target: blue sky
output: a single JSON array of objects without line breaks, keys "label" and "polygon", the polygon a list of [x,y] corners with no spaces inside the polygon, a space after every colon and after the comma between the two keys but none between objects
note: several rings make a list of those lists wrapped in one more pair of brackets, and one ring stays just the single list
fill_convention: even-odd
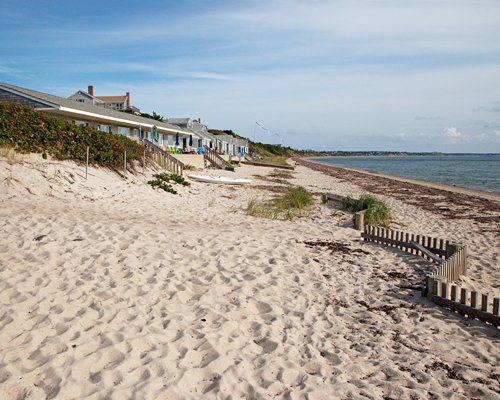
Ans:
[{"label": "blue sky", "polygon": [[375,0],[343,1],[309,0],[201,1],[36,1],[2,0],[0,19],[0,81],[64,96],[93,84],[96,95],[111,95],[131,92],[133,104],[147,112],[154,111],[168,117],[198,117],[210,127],[232,130],[260,141],[321,150],[389,150],[467,152],[500,152],[500,0]]}]

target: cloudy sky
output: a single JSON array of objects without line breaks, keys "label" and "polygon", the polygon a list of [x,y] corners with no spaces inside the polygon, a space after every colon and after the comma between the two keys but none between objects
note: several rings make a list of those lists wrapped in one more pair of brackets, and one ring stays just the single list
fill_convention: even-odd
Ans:
[{"label": "cloudy sky", "polygon": [[168,117],[198,117],[210,127],[232,130],[260,141],[321,150],[393,150],[461,152],[500,152],[500,0],[351,0],[147,1],[95,1],[3,0],[0,15],[0,81],[64,96],[93,84],[97,95],[110,95],[131,92],[133,104],[147,112],[154,111]]}]

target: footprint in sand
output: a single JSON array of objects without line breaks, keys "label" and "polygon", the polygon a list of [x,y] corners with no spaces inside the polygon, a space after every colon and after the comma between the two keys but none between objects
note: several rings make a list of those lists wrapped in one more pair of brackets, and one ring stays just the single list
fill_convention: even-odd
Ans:
[{"label": "footprint in sand", "polygon": [[278,343],[277,343],[266,338],[263,338],[258,340],[254,340],[254,343],[261,347],[262,347],[263,353],[265,354],[273,352],[278,347]]}]

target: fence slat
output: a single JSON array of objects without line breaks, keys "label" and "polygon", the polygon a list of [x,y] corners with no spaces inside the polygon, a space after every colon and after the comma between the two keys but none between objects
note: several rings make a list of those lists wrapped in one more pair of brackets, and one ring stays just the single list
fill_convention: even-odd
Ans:
[{"label": "fence slat", "polygon": [[449,298],[448,297],[448,283],[446,282],[442,282],[441,285],[441,297],[445,299]]},{"label": "fence slat", "polygon": [[500,307],[500,298],[494,298],[493,303],[493,314],[497,316],[499,315]]},{"label": "fence slat", "polygon": [[478,295],[477,291],[471,291],[471,302],[470,304],[472,308],[477,308],[477,305]]},{"label": "fence slat", "polygon": [[457,301],[457,295],[458,289],[456,285],[451,285],[451,294],[450,299],[453,301]]},{"label": "fence slat", "polygon": [[489,298],[488,294],[482,294],[481,297],[481,310],[485,312],[486,312],[488,308]]},{"label": "fence slat", "polygon": [[465,288],[461,288],[461,290],[460,303],[465,305],[466,303],[467,305],[468,297],[468,289]]}]

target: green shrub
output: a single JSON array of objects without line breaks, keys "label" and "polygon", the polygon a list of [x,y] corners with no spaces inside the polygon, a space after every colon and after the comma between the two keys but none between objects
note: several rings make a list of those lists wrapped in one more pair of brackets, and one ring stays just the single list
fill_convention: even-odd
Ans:
[{"label": "green shrub", "polygon": [[190,186],[190,183],[186,181],[183,177],[176,174],[157,173],[153,175],[155,179],[147,182],[154,188],[159,188],[165,191],[173,194],[177,194],[177,192],[170,183],[171,181],[175,183],[179,184],[183,186]]},{"label": "green shrub", "polygon": [[349,196],[343,199],[341,206],[342,209],[347,211],[356,212],[366,210],[365,215],[365,223],[372,225],[379,225],[387,227],[389,226],[391,219],[391,211],[389,206],[383,201],[371,195],[362,195],[359,199],[355,199]]},{"label": "green shrub", "polygon": [[171,185],[167,183],[163,180],[159,179],[154,179],[147,182],[154,188],[158,188],[170,193],[175,194],[177,194],[177,192]]},{"label": "green shrub", "polygon": [[70,122],[61,120],[45,113],[36,111],[18,104],[6,103],[0,103],[0,146],[11,146],[17,151],[23,153],[36,153],[49,154],[56,159],[63,160],[69,159],[77,161],[86,161],[86,148],[89,147],[90,161],[94,164],[114,168],[122,168],[124,159],[124,151],[127,151],[127,162],[131,164],[142,159],[143,147],[137,143],[123,136],[102,132],[96,129],[84,126],[77,126]]}]

